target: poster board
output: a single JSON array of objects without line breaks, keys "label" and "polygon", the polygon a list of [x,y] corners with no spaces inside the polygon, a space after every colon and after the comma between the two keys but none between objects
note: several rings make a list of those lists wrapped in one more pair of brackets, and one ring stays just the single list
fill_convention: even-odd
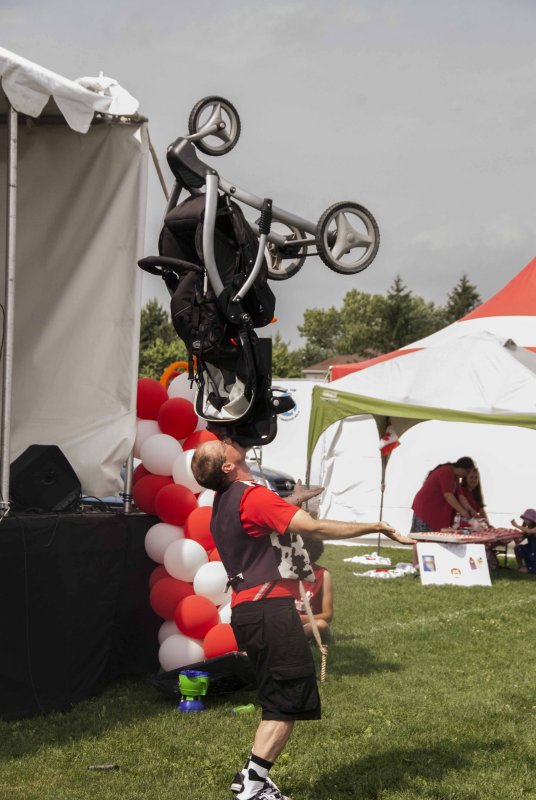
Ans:
[{"label": "poster board", "polygon": [[484,544],[461,544],[430,542],[418,542],[417,551],[422,585],[443,585],[447,584],[465,586],[491,586],[491,582]]}]

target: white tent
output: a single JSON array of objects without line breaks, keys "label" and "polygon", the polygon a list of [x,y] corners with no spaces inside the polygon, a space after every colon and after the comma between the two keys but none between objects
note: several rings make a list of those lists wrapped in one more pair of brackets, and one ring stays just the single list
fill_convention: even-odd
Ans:
[{"label": "white tent", "polygon": [[404,531],[410,530],[411,503],[428,470],[438,463],[467,455],[474,457],[481,471],[483,487],[492,524],[506,525],[527,506],[534,503],[533,487],[536,462],[536,355],[490,333],[466,336],[386,361],[336,381],[327,387],[314,389],[309,441],[310,453],[324,431],[334,422],[339,423],[323,462],[323,483],[328,487],[319,509],[323,516],[342,519],[378,518],[380,504],[381,462],[376,421],[380,428],[389,417],[401,438],[401,446],[394,450],[388,463],[383,517]]},{"label": "white tent", "polygon": [[142,253],[145,220],[148,141],[145,121],[136,115],[137,101],[109,78],[69,80],[0,48],[0,185],[9,189],[0,193],[0,244],[5,253],[2,306],[5,310],[3,346],[2,437],[2,505],[6,502],[10,462],[31,444],[56,444],[62,449],[78,475],[85,493],[99,495],[115,493],[121,488],[120,469],[131,450],[135,434],[135,394],[138,356],[140,275],[135,263]]},{"label": "white tent", "polygon": [[[307,440],[312,398],[312,391],[315,386],[324,385],[319,381],[313,381],[301,379],[279,379],[275,378],[272,385],[274,389],[282,387],[291,396],[295,403],[295,409],[277,416],[278,432],[273,442],[262,447],[262,464],[267,467],[289,473],[292,477],[304,480],[307,472]],[[319,460],[321,456],[319,447],[311,470],[311,483],[317,483],[320,467]]]}]

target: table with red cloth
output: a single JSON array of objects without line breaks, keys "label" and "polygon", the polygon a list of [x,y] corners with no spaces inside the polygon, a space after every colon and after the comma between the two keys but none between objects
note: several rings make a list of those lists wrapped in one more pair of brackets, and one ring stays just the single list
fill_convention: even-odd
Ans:
[{"label": "table with red cloth", "polygon": [[488,547],[492,547],[498,544],[506,544],[510,542],[519,542],[524,538],[524,534],[516,529],[498,528],[491,528],[478,531],[471,531],[467,529],[461,531],[447,530],[432,532],[409,533],[409,536],[416,541],[439,542],[463,544],[483,544]]}]

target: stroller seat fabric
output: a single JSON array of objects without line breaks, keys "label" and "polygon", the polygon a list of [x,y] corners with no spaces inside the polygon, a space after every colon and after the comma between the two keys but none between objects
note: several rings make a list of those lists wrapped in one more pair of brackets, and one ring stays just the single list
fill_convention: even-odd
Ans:
[{"label": "stroller seat fabric", "polygon": [[217,433],[230,436],[246,446],[258,445],[272,441],[277,431],[276,414],[271,391],[271,339],[258,337],[254,329],[272,322],[275,308],[275,297],[268,284],[268,272],[265,260],[256,281],[241,301],[234,302],[235,295],[245,281],[257,257],[258,240],[245,218],[240,207],[226,196],[219,196],[214,237],[214,254],[217,267],[224,289],[217,297],[205,273],[202,248],[205,205],[205,194],[189,196],[167,213],[159,239],[160,260],[156,257],[142,260],[139,265],[148,269],[147,262],[163,264],[158,274],[162,276],[171,295],[171,318],[176,331],[185,344],[189,354],[190,378],[197,380],[196,413],[209,423],[208,427]]}]

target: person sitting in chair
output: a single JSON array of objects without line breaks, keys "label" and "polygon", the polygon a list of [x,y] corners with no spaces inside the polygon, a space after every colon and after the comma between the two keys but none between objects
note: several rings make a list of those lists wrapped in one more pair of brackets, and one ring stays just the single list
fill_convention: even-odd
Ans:
[{"label": "person sitting in chair", "polygon": [[[322,540],[304,539],[304,548],[308,552],[315,579],[314,583],[303,583],[304,591],[308,601],[322,641],[326,642],[331,638],[330,623],[333,617],[333,584],[332,577],[329,571],[317,563],[324,551],[324,545]],[[295,606],[303,626],[304,632],[308,640],[314,639],[313,627],[303,599],[299,589],[299,582],[291,580],[281,581],[295,599]]]}]

